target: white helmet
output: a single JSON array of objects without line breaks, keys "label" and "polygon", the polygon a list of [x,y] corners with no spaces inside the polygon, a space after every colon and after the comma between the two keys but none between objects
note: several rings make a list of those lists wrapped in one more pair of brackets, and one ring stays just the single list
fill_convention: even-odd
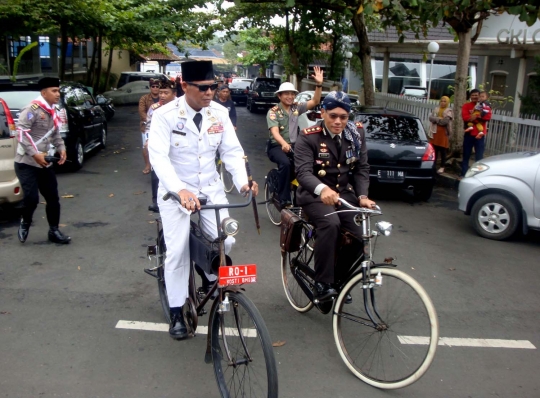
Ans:
[{"label": "white helmet", "polygon": [[275,92],[276,95],[281,92],[286,92],[291,91],[297,93],[299,93],[298,92],[292,83],[288,82],[284,82],[286,83],[282,83],[279,88],[278,91]]}]

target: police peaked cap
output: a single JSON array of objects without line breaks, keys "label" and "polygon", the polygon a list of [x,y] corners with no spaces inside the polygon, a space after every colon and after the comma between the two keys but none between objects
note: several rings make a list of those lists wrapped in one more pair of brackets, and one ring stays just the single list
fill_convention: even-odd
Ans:
[{"label": "police peaked cap", "polygon": [[187,82],[200,81],[214,81],[215,77],[212,62],[210,61],[187,61],[181,64],[182,74],[182,80]]},{"label": "police peaked cap", "polygon": [[42,77],[38,82],[39,89],[42,90],[52,87],[60,87],[60,80],[59,78],[49,77]]}]

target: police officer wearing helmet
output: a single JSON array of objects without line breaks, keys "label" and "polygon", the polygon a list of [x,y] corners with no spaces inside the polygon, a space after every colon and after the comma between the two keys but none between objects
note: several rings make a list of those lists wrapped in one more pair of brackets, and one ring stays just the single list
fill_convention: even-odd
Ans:
[{"label": "police officer wearing helmet", "polygon": [[15,170],[22,187],[24,193],[22,217],[18,233],[19,241],[24,243],[27,239],[35,210],[39,202],[39,192],[46,200],[46,214],[49,227],[48,238],[52,243],[68,244],[72,238],[64,235],[58,228],[60,219],[60,207],[56,176],[52,164],[45,160],[45,156],[58,152],[60,156],[59,165],[63,165],[66,160],[66,151],[64,143],[59,131],[62,122],[56,105],[60,99],[60,79],[51,77],[43,77],[38,83],[41,94],[21,111],[17,125],[18,150],[15,159]]},{"label": "police officer wearing helmet", "polygon": [[298,92],[292,83],[287,82],[281,84],[276,94],[280,101],[277,106],[272,107],[267,114],[267,123],[269,131],[268,156],[270,160],[278,165],[278,190],[281,207],[290,207],[292,204],[290,194],[290,183],[292,150],[298,135],[298,119],[300,115],[319,104],[322,90],[323,74],[322,70],[316,66],[313,77],[316,83],[314,97],[307,102],[298,103],[294,102],[295,97]]},{"label": "police officer wearing helmet", "polygon": [[[175,339],[183,339],[188,336],[181,310],[188,296],[188,281],[190,270],[189,235],[190,229],[190,215],[193,210],[200,208],[198,197],[206,197],[208,204],[219,204],[228,203],[220,176],[216,169],[215,160],[217,152],[232,176],[236,188],[243,193],[249,191],[248,178],[245,168],[244,153],[231,122],[226,108],[212,101],[217,85],[214,80],[213,68],[211,61],[190,61],[182,63],[182,71],[184,96],[158,108],[153,112],[148,144],[151,163],[159,179],[158,204],[162,220],[167,253],[165,264],[165,279],[171,313],[170,336]],[[201,212],[203,232],[216,239],[217,229],[214,212]],[[172,200],[165,201],[161,198],[168,191],[177,192],[181,199],[180,204]],[[206,274],[203,280],[203,288],[216,279],[215,275]],[[229,252],[234,241],[234,237],[230,236],[225,241],[225,252]],[[228,216],[228,211],[224,208],[220,212],[221,220]],[[258,194],[258,185],[253,181],[253,194]]]},{"label": "police officer wearing helmet", "polygon": [[369,173],[365,135],[362,125],[348,120],[351,107],[349,97],[344,92],[329,92],[323,101],[321,115],[323,120],[312,127],[303,130],[295,145],[295,158],[296,176],[300,185],[297,191],[297,204],[302,207],[311,222],[315,226],[318,242],[323,242],[322,246],[316,243],[314,250],[316,298],[320,301],[332,299],[337,293],[333,287],[337,253],[341,227],[361,239],[362,230],[355,224],[351,213],[327,214],[346,208],[338,202],[343,198],[354,205],[358,204],[364,207],[373,207],[376,203],[368,199]]}]

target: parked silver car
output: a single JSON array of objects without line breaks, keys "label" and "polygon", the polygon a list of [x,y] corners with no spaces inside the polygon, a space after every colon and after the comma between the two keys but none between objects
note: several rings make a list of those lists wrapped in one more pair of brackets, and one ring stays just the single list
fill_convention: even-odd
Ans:
[{"label": "parked silver car", "polygon": [[520,152],[490,157],[474,163],[460,183],[459,188],[459,209],[470,215],[473,226],[479,235],[489,239],[502,240],[509,238],[521,228],[525,235],[529,229],[540,229],[540,152]]}]

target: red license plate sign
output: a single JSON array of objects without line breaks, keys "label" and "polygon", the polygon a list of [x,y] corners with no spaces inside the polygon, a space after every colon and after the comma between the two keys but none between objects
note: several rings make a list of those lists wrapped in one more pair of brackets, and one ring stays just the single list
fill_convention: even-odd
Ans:
[{"label": "red license plate sign", "polygon": [[241,265],[223,266],[219,268],[219,286],[222,287],[234,285],[238,285],[256,282],[257,276],[257,270],[255,264],[250,264],[246,265]]}]

